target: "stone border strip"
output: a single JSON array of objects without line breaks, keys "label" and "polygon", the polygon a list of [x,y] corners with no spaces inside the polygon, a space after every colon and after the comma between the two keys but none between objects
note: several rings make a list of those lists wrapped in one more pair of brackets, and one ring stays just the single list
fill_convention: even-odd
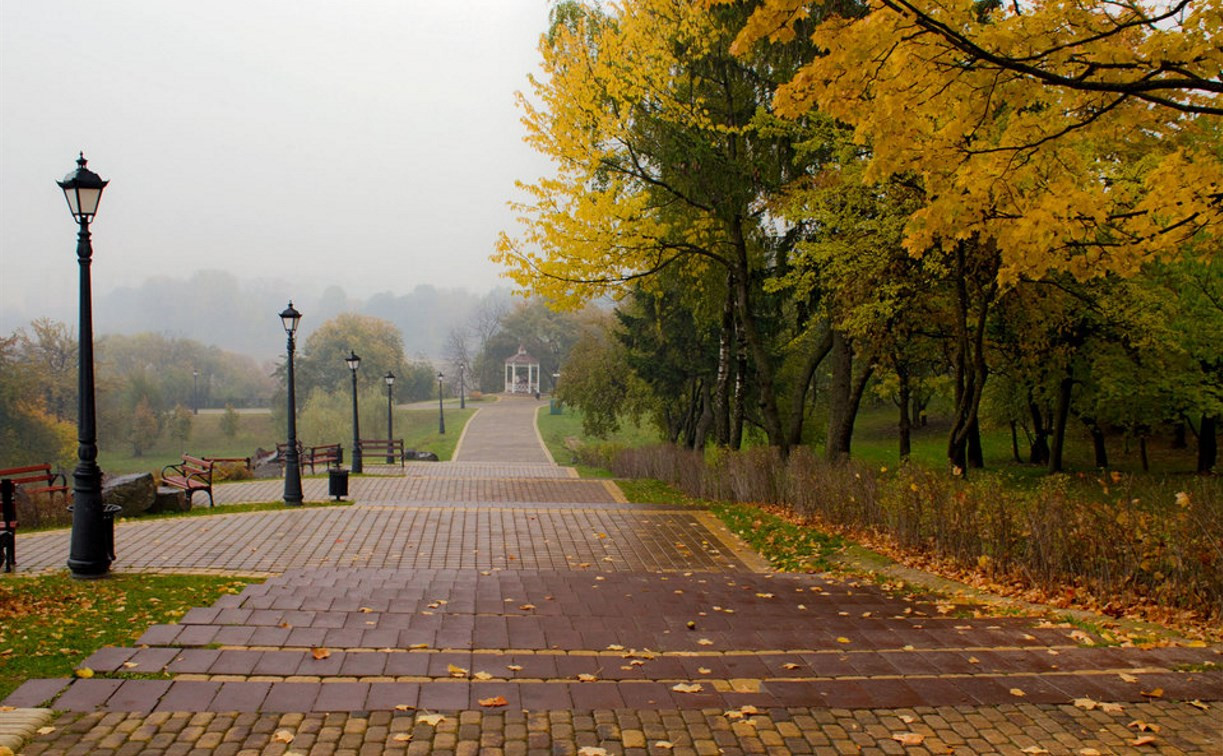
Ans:
[{"label": "stone border strip", "polygon": [[697,522],[721,542],[724,547],[734,556],[738,558],[750,571],[757,573],[771,573],[775,572],[770,563],[724,524],[718,517],[708,510],[690,510]]},{"label": "stone border strip", "polygon": [[463,429],[457,442],[455,447],[452,452],[450,461],[454,461],[459,458],[462,446],[467,434],[468,429],[483,408],[484,407],[478,407],[467,420],[464,424]]},{"label": "stone border strip", "polygon": [[40,728],[49,725],[54,715],[53,710],[44,708],[17,708],[10,711],[0,711],[0,747],[7,747],[15,753],[20,753],[27,741],[34,737]]}]

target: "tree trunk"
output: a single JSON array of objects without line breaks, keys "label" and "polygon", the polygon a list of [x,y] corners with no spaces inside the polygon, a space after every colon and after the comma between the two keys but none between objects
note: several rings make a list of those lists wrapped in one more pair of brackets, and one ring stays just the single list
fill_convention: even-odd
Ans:
[{"label": "tree trunk", "polygon": [[789,449],[788,440],[783,430],[775,394],[772,363],[767,347],[757,329],[751,309],[750,278],[747,243],[743,229],[743,218],[736,216],[730,224],[730,235],[736,254],[734,280],[736,308],[744,342],[749,350],[755,370],[754,376],[758,389],[758,398],[762,423],[771,446],[777,447],[783,457],[788,456]]},{"label": "tree trunk", "polygon": [[1011,443],[1013,461],[1018,464],[1022,464],[1023,461],[1020,455],[1019,448],[1017,430],[1017,423],[1014,419],[1009,422],[1010,427]]},{"label": "tree trunk", "polygon": [[844,417],[849,411],[852,377],[852,346],[840,331],[834,330],[831,354],[831,378],[828,389],[828,420],[825,451],[829,460],[838,460],[848,456],[849,451],[844,442]]},{"label": "tree trunk", "polygon": [[730,407],[731,393],[732,357],[734,353],[735,330],[733,297],[734,287],[728,277],[726,298],[724,303],[719,343],[717,372],[714,395],[713,419],[717,444],[724,447],[730,444],[731,411]]},{"label": "tree trunk", "polygon": [[1171,444],[1172,449],[1182,450],[1188,448],[1186,423],[1182,420],[1173,425],[1173,436]]},{"label": "tree trunk", "polygon": [[1095,462],[1095,466],[1100,469],[1106,469],[1109,465],[1105,441],[1105,437],[1103,432],[1094,418],[1086,417],[1081,418],[1087,429],[1092,440]]},{"label": "tree trunk", "polygon": [[1147,434],[1145,430],[1139,435],[1139,446],[1141,463],[1142,469],[1144,473],[1149,472],[1149,462],[1147,446]]},{"label": "tree trunk", "polygon": [[899,459],[904,460],[909,458],[911,451],[911,419],[910,412],[911,394],[910,377],[907,364],[898,363],[896,371],[898,378],[898,392],[899,420],[898,424],[899,448]]},{"label": "tree trunk", "polygon": [[706,446],[714,420],[713,401],[708,383],[701,381],[700,393],[701,399],[701,410],[697,422],[693,449],[703,450]]},{"label": "tree trunk", "polygon": [[[953,273],[955,290],[955,354],[953,360],[955,375],[955,407],[948,439],[947,454],[950,465],[961,473],[965,473],[969,465],[969,440],[976,423],[984,384],[988,374],[984,353],[985,329],[989,307],[994,292],[992,273],[986,290],[981,291],[975,305],[971,303],[968,291],[968,270],[966,259],[966,241],[958,243],[955,250],[955,269]],[[969,325],[970,312],[973,321],[971,331]]]},{"label": "tree trunk", "polygon": [[1039,407],[1031,398],[1029,393],[1029,409],[1033,425],[1033,433],[1029,448],[1029,464],[1047,464],[1051,455],[1048,443],[1048,429],[1045,423],[1045,419]]},{"label": "tree trunk", "polygon": [[791,446],[798,446],[802,444],[803,429],[807,396],[811,383],[816,371],[833,346],[833,331],[829,327],[822,335],[808,356],[792,392],[790,400],[790,419],[788,435]]},{"label": "tree trunk", "polygon": [[741,449],[746,410],[747,371],[748,361],[741,341],[736,335],[735,370],[735,379],[731,420],[730,437],[730,448],[737,451]]},{"label": "tree trunk", "polygon": [[1066,426],[1069,413],[1073,383],[1073,376],[1068,372],[1059,383],[1052,436],[1052,443],[1048,471],[1054,473],[1063,471],[1063,456]]},{"label": "tree trunk", "polygon": [[1198,456],[1197,473],[1202,474],[1210,474],[1216,465],[1218,457],[1218,442],[1217,438],[1219,417],[1203,415],[1201,419],[1198,434]]},{"label": "tree trunk", "polygon": [[969,467],[975,469],[982,469],[984,464],[979,422],[979,417],[975,417],[971,423],[969,429],[967,444],[966,456]]}]

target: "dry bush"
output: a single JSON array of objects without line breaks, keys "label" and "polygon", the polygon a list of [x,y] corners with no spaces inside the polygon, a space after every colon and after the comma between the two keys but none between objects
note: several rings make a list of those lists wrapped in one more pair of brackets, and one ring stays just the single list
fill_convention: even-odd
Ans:
[{"label": "dry bush", "polygon": [[1001,581],[1064,597],[1084,596],[1096,604],[1163,606],[1192,611],[1204,618],[1223,616],[1223,481],[1206,477],[1163,479],[1113,474],[1106,478],[1051,476],[1028,489],[995,475],[978,474],[970,481],[911,464],[894,471],[869,469],[859,463],[831,463],[800,447],[783,460],[773,448],[755,448],[739,452],[715,450],[705,453],[664,445],[635,449],[603,450],[600,458],[617,476],[659,478],[692,497],[783,506],[797,514],[832,526],[878,536],[911,553],[929,555]]}]

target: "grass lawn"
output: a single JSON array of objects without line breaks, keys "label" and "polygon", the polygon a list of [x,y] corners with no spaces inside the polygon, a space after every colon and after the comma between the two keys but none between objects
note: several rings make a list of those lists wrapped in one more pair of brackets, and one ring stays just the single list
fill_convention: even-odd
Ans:
[{"label": "grass lawn", "polygon": [[27,679],[69,677],[85,658],[102,646],[123,646],[133,644],[151,624],[174,622],[191,607],[211,605],[220,595],[240,592],[252,579],[227,576],[126,574],[118,572],[99,580],[78,580],[64,572],[30,577],[5,577],[0,580],[0,700]]},{"label": "grass lawn", "polygon": [[[243,413],[239,415],[239,431],[232,437],[227,437],[221,430],[222,413],[204,413],[193,417],[191,433],[184,445],[164,433],[152,447],[139,457],[133,455],[130,445],[103,442],[100,446],[98,463],[105,472],[115,474],[142,472],[158,472],[167,465],[179,462],[181,453],[213,457],[245,457],[254,455],[257,449],[274,449],[276,443],[285,437],[285,429],[274,425],[273,415],[269,413]],[[447,434],[438,434],[438,415],[436,409],[413,409],[397,408],[395,415],[395,436],[404,438],[406,448],[434,452],[442,460],[450,459],[464,426],[477,407],[461,409],[447,405],[445,411]],[[351,460],[350,438],[338,441],[345,447],[345,461]],[[350,435],[350,427],[346,425],[342,431]],[[316,441],[305,439],[307,445]],[[363,434],[370,439],[376,436]]]},{"label": "grass lawn", "polygon": [[542,438],[553,458],[559,465],[576,465],[583,477],[609,477],[607,471],[576,464],[574,454],[566,445],[566,439],[577,439],[584,444],[603,444],[632,447],[661,443],[661,439],[655,429],[644,421],[640,424],[622,423],[620,429],[605,439],[587,437],[583,430],[580,410],[565,406],[561,414],[550,414],[549,406],[540,408],[537,418],[538,427]]}]

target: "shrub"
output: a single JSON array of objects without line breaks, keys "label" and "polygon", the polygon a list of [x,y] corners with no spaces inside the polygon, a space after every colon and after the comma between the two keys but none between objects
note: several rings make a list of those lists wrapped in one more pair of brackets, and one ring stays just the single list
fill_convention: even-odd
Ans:
[{"label": "shrub", "polygon": [[668,445],[619,450],[606,466],[623,477],[651,477],[670,483],[691,497],[779,505],[819,523],[885,538],[905,550],[929,554],[998,579],[1064,597],[1086,594],[1102,604],[1117,598],[1131,605],[1163,606],[1194,611],[1204,618],[1223,617],[1223,481],[1207,477],[1157,479],[1113,473],[1107,477],[1050,476],[1031,489],[1019,489],[1000,476],[977,475],[970,481],[914,465],[874,470],[854,462],[832,463],[801,447],[784,460],[770,448],[700,453]]}]

